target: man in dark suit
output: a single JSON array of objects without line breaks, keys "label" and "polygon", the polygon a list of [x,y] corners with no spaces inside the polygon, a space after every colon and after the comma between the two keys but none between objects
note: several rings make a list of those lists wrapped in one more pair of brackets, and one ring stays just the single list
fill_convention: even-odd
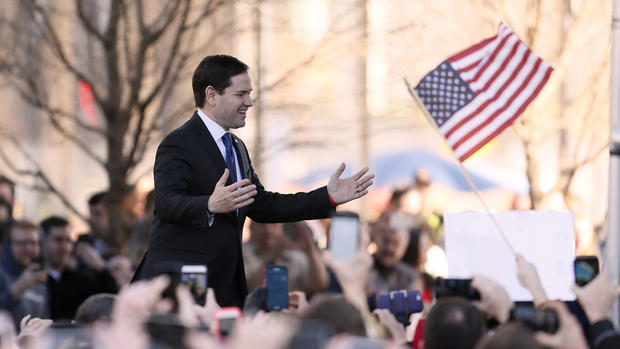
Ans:
[{"label": "man in dark suit", "polygon": [[258,222],[285,222],[328,217],[337,205],[360,197],[366,194],[374,176],[365,168],[349,178],[339,178],[344,170],[344,163],[340,166],[327,185],[307,193],[283,194],[266,191],[253,170],[246,146],[241,139],[227,131],[245,126],[246,113],[252,105],[250,94],[252,88],[247,65],[232,56],[217,55],[204,58],[194,72],[192,83],[197,110],[186,123],[169,134],[158,147],[154,166],[155,196],[154,216],[146,255],[136,273],[135,279],[149,278],[162,273],[180,271],[182,265],[193,264],[207,265],[208,271],[208,285],[214,289],[219,306],[242,306],[247,292],[241,245],[242,227],[247,216]]}]

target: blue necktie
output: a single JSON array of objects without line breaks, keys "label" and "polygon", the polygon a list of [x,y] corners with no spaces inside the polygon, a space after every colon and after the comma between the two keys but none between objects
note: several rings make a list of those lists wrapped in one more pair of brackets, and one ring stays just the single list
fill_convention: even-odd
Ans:
[{"label": "blue necktie", "polygon": [[227,131],[222,138],[225,146],[226,154],[226,164],[229,170],[229,176],[233,184],[237,181],[236,164],[234,153],[232,147],[232,143],[231,134]]}]

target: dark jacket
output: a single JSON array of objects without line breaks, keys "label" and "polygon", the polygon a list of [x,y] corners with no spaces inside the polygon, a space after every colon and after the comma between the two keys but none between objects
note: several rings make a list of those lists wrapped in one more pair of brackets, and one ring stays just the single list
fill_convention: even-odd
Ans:
[{"label": "dark jacket", "polygon": [[615,349],[620,348],[620,334],[615,330],[611,321],[607,319],[603,319],[591,325],[588,332],[591,344],[591,348],[596,349]]},{"label": "dark jacket", "polygon": [[[135,279],[148,278],[164,272],[179,271],[183,264],[199,264],[208,266],[208,286],[213,287],[219,306],[242,306],[247,292],[241,245],[242,229],[246,216],[258,222],[285,222],[328,217],[333,208],[329,201],[326,186],[307,193],[283,194],[266,191],[252,168],[247,149],[241,139],[233,135],[233,140],[242,177],[250,179],[257,187],[257,193],[252,204],[235,212],[215,215],[213,226],[209,226],[207,205],[216,183],[222,175],[227,165],[208,129],[196,112],[190,120],[167,136],[158,147],[154,169],[155,193],[155,208],[146,255],[136,273]],[[229,177],[227,185],[232,184]]]},{"label": "dark jacket", "polygon": [[103,269],[100,271],[95,271],[88,269],[65,269],[61,274],[59,279],[55,279],[50,272],[47,283],[50,317],[53,321],[62,320],[73,320],[78,307],[90,296],[101,293],[117,293],[118,289],[116,281],[107,269]]}]

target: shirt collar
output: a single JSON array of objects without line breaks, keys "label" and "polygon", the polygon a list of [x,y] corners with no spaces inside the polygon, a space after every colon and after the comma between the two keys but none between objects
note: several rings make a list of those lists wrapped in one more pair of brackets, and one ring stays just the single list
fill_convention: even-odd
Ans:
[{"label": "shirt collar", "polygon": [[199,116],[207,128],[214,139],[216,141],[220,140],[225,133],[227,133],[227,131],[209,117],[200,109],[196,109]]}]

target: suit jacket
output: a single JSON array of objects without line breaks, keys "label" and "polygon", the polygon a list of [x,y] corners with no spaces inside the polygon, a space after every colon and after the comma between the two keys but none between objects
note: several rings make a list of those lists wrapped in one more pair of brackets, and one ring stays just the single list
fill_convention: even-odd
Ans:
[{"label": "suit jacket", "polygon": [[[233,135],[233,141],[241,174],[257,186],[257,193],[252,204],[235,212],[215,215],[213,224],[209,227],[207,205],[216,183],[223,174],[226,163],[213,138],[198,114],[194,113],[190,120],[172,132],[162,141],[157,150],[154,169],[155,193],[155,207],[146,256],[137,271],[135,279],[147,278],[166,272],[179,272],[183,264],[202,264],[208,267],[208,285],[214,289],[219,306],[242,306],[247,292],[241,245],[242,229],[246,216],[258,222],[285,222],[328,217],[334,209],[329,201],[326,186],[307,193],[283,194],[266,191],[253,170],[246,146],[239,138]],[[231,184],[230,177],[226,185]]]}]

